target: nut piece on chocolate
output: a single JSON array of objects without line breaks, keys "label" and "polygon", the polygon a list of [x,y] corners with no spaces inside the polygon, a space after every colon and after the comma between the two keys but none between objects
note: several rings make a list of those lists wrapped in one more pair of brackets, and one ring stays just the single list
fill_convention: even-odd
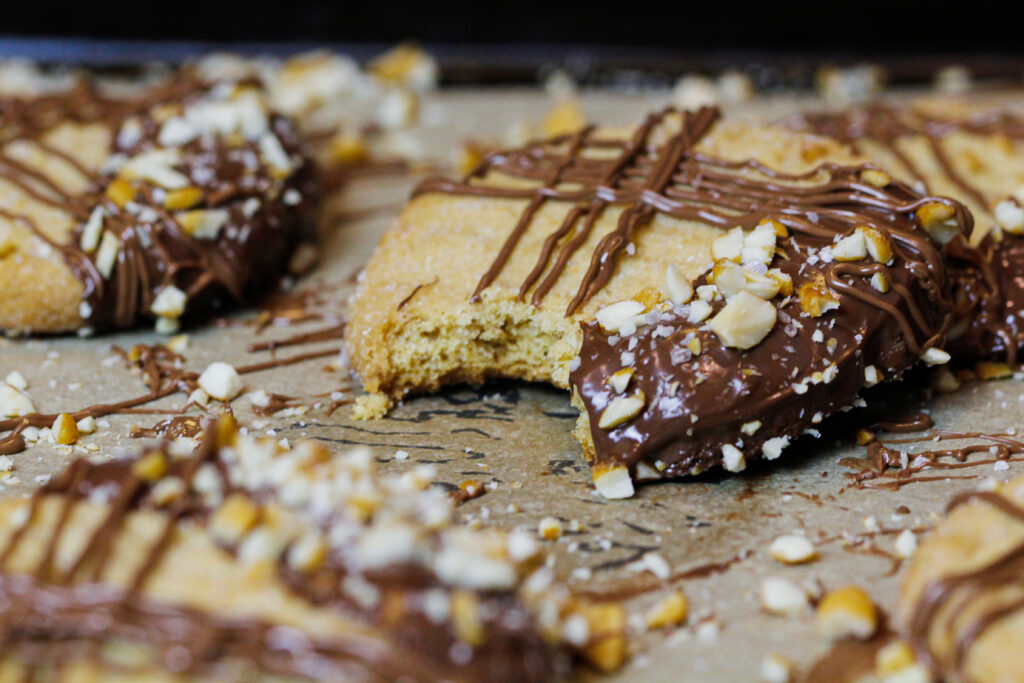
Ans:
[{"label": "nut piece on chocolate", "polygon": [[490,156],[463,181],[427,179],[377,248],[351,306],[349,354],[367,390],[396,398],[457,382],[480,382],[495,376],[547,381],[570,390],[582,414],[575,433],[594,468],[596,486],[606,497],[629,497],[635,479],[695,474],[714,466],[740,472],[757,458],[776,459],[789,442],[832,414],[856,404],[862,386],[892,379],[922,358],[937,363],[953,322],[957,282],[946,275],[946,258],[982,259],[966,242],[973,222],[964,206],[948,198],[926,197],[832,140],[774,127],[719,120],[716,109],[692,112],[662,111],[630,130],[589,129]]},{"label": "nut piece on chocolate", "polygon": [[391,478],[378,474],[368,449],[333,455],[312,441],[285,450],[277,442],[240,436],[229,419],[205,430],[200,447],[189,456],[167,443],[128,459],[95,464],[79,459],[28,499],[7,499],[0,508],[0,671],[28,680],[43,673],[62,680],[86,669],[101,678],[115,673],[147,680],[171,674],[206,680],[400,680],[551,680],[563,677],[576,656],[606,669],[623,663],[625,615],[619,605],[574,599],[545,566],[539,543],[527,532],[474,531],[453,521],[452,499],[430,483],[435,474],[428,465]]},{"label": "nut piece on chocolate", "polygon": [[263,91],[245,82],[204,83],[183,70],[164,83],[125,97],[105,94],[97,85],[85,80],[66,90],[37,95],[6,95],[0,98],[0,291],[0,330],[10,333],[88,332],[131,327],[145,321],[165,333],[174,332],[183,318],[247,300],[286,272],[293,249],[314,237],[312,216],[319,192],[315,175],[288,120],[270,110]]},{"label": "nut piece on chocolate", "polygon": [[936,193],[956,198],[969,208],[976,220],[970,242],[981,249],[984,259],[973,272],[955,274],[966,279],[964,286],[976,305],[966,309],[949,350],[955,355],[972,359],[995,357],[1015,364],[1024,344],[1024,228],[1024,120],[1016,114],[979,103],[933,96],[902,105],[880,102],[847,111],[802,114],[787,121],[791,126],[836,138],[888,169],[898,178],[927,193]]},{"label": "nut piece on chocolate", "polygon": [[1019,656],[1024,643],[1024,522],[1024,479],[1018,478],[989,490],[961,494],[950,502],[948,514],[924,540],[913,555],[905,573],[901,587],[898,616],[901,630],[941,680],[986,682],[1020,680],[1024,677],[1024,660]]}]

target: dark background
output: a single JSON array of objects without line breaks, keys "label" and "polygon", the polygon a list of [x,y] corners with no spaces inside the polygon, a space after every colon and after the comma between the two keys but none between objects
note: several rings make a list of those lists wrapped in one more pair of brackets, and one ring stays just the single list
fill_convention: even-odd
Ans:
[{"label": "dark background", "polygon": [[385,1],[333,2],[326,0],[288,0],[282,3],[160,0],[156,2],[56,3],[17,0],[4,4],[0,21],[0,55],[24,54],[42,59],[115,63],[151,58],[176,59],[212,48],[210,43],[230,43],[242,51],[286,54],[313,44],[339,47],[363,59],[396,42],[413,37],[424,44],[442,60],[446,80],[521,80],[534,77],[540,64],[559,64],[592,75],[609,65],[668,73],[719,70],[725,67],[769,64],[798,71],[826,62],[841,64],[867,60],[885,65],[896,80],[920,80],[944,64],[964,63],[983,76],[1024,78],[1024,4],[1015,2],[954,4],[890,1],[825,0],[815,3],[693,1],[558,3],[423,2],[406,6]]}]

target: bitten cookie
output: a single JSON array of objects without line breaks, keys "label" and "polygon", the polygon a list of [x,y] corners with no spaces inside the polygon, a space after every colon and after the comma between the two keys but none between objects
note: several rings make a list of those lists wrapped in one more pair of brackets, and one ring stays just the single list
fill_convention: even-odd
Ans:
[{"label": "bitten cookie", "polygon": [[946,275],[946,257],[981,259],[966,243],[972,220],[964,206],[950,199],[926,197],[831,140],[774,127],[719,120],[717,110],[663,111],[628,132],[590,129],[488,157],[465,181],[426,180],[371,258],[352,305],[348,341],[351,358],[368,391],[399,397],[462,381],[477,382],[496,376],[541,380],[572,389],[574,402],[584,411],[576,431],[604,496],[632,496],[632,479],[695,473],[717,465],[736,472],[758,457],[774,459],[791,440],[831,414],[855,403],[861,387],[892,379],[921,358],[936,364],[949,358],[941,348],[954,322],[955,282]]},{"label": "bitten cookie", "polygon": [[902,629],[912,643],[944,680],[982,683],[990,681],[1015,681],[1024,679],[1024,659],[1020,655],[1024,639],[1024,479],[1016,479],[993,490],[960,494],[950,504],[948,514],[918,548],[907,569],[901,586],[899,616]]},{"label": "bitten cookie", "polygon": [[[539,544],[526,532],[473,531],[453,521],[452,498],[431,484],[432,470],[421,467],[395,477],[378,476],[368,449],[333,455],[311,441],[286,451],[274,441],[239,436],[231,420],[222,420],[192,453],[164,444],[131,458],[100,463],[77,460],[29,499],[7,499],[0,507],[0,679],[29,680],[44,674],[65,681],[87,673],[104,681],[108,675],[143,681],[169,675],[206,680],[524,680],[549,680],[562,676],[576,654],[602,666],[620,664],[624,653],[623,614],[619,606],[576,600],[545,570]],[[572,644],[562,639],[566,620],[577,622]]]},{"label": "bitten cookie", "polygon": [[130,96],[107,95],[85,80],[68,90],[32,96],[4,96],[0,101],[0,291],[0,330],[10,333],[84,332],[135,326],[141,320],[154,321],[160,331],[173,331],[184,316],[206,312],[245,300],[284,273],[298,244],[310,251],[314,233],[312,216],[318,192],[315,175],[289,122],[269,109],[262,91],[243,83],[206,84],[182,71],[164,84]]}]

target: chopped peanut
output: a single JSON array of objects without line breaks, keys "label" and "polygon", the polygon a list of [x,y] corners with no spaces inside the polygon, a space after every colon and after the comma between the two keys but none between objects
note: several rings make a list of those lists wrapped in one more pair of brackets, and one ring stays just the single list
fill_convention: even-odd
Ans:
[{"label": "chopped peanut", "polygon": [[819,634],[829,640],[838,640],[848,638],[865,640],[873,636],[878,626],[878,611],[870,598],[859,586],[851,585],[831,591],[824,596],[817,606],[816,625]]}]

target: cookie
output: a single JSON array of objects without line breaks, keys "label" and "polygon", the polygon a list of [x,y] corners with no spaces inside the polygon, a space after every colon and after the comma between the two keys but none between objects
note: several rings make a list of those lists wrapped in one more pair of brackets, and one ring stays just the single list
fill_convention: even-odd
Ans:
[{"label": "cookie", "polygon": [[963,204],[922,195],[832,140],[773,127],[719,120],[716,109],[659,112],[631,131],[584,130],[489,157],[463,182],[428,178],[377,247],[351,304],[348,353],[367,391],[398,398],[456,382],[480,382],[495,376],[550,382],[571,390],[582,415],[576,430],[601,492],[612,498],[633,494],[632,479],[697,473],[718,465],[737,472],[753,459],[778,457],[786,444],[831,414],[855,404],[860,387],[895,378],[920,358],[937,364],[949,358],[941,348],[953,323],[957,284],[946,274],[946,251],[980,260],[965,241],[972,221]]},{"label": "cookie", "polygon": [[108,95],[86,80],[69,89],[34,95],[6,95],[0,99],[0,282],[5,295],[0,302],[0,328],[8,333],[86,332],[131,327],[142,321],[155,322],[160,331],[174,331],[181,319],[245,301],[285,272],[298,245],[305,244],[302,260],[308,260],[314,233],[312,218],[318,192],[316,177],[288,120],[272,112],[260,90],[244,83],[207,84],[182,71],[165,83],[131,95]]},{"label": "cookie", "polygon": [[919,547],[906,570],[900,590],[899,613],[902,628],[911,642],[944,680],[977,682],[1021,680],[1024,676],[1024,663],[1019,654],[1024,644],[1024,531],[1024,479],[1015,479],[992,490],[961,494],[952,501],[947,515]]},{"label": "cookie", "polygon": [[167,443],[128,459],[93,463],[79,459],[30,498],[0,501],[0,672],[3,677],[119,675],[144,681],[163,674],[209,679],[443,680],[548,680],[565,673],[574,656],[587,657],[602,666],[622,661],[624,616],[618,605],[577,601],[551,576],[532,534],[471,530],[452,521],[453,499],[431,484],[431,467],[416,467],[400,476],[378,476],[368,449],[333,455],[311,441],[287,450],[274,441],[239,436],[230,419],[221,419],[193,453]]},{"label": "cookie", "polygon": [[928,97],[906,104],[879,102],[848,111],[802,114],[789,121],[794,127],[833,137],[851,146],[922,191],[955,197],[969,208],[976,221],[971,240],[985,255],[975,282],[967,284],[988,302],[961,324],[949,351],[967,358],[1003,358],[1013,366],[1024,343],[1024,265],[1024,122],[1024,118],[1005,110],[949,97]]}]

